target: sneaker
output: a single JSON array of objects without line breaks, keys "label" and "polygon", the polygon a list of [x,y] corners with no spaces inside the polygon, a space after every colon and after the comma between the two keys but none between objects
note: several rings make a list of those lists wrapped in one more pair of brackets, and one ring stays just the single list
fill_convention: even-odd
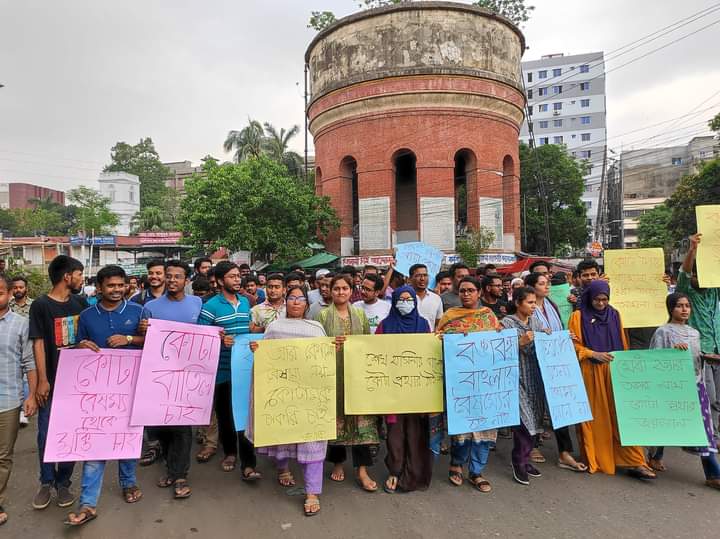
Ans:
[{"label": "sneaker", "polygon": [[71,506],[75,502],[76,498],[74,494],[70,491],[68,487],[62,486],[57,488],[57,498],[56,502],[59,507],[63,508]]},{"label": "sneaker", "polygon": [[537,478],[542,477],[542,475],[540,471],[532,465],[527,463],[526,468],[526,473],[531,477]]},{"label": "sneaker", "polygon": [[513,464],[511,464],[512,469],[513,473],[513,477],[515,481],[523,485],[529,485],[529,478],[528,473],[524,470],[520,469]]},{"label": "sneaker", "polygon": [[44,509],[48,507],[51,501],[52,496],[51,485],[49,484],[43,484],[38,491],[35,496],[32,503],[33,508],[39,510]]}]

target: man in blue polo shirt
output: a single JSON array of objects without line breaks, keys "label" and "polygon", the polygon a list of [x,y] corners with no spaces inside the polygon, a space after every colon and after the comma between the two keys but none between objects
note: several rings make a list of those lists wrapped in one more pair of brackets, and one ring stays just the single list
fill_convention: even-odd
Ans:
[{"label": "man in blue polo shirt", "polygon": [[[225,456],[221,464],[223,470],[229,472],[235,469],[238,450],[238,434],[235,428],[232,410],[230,365],[231,361],[231,351],[234,335],[249,333],[250,313],[250,302],[239,293],[241,288],[241,275],[239,267],[232,262],[221,261],[214,269],[220,293],[204,303],[200,316],[199,323],[203,325],[213,325],[222,327],[224,331],[223,345],[221,350],[215,386],[214,405],[218,423],[219,433]],[[262,477],[256,470],[256,458],[253,446],[241,431],[239,448],[243,480],[254,481]]]},{"label": "man in blue polo shirt", "polygon": [[[141,349],[145,338],[139,335],[139,325],[144,316],[143,307],[124,298],[126,273],[122,268],[116,265],[109,265],[98,271],[96,280],[101,299],[98,303],[86,309],[80,314],[78,326],[78,348],[84,348],[99,352],[101,348]],[[79,511],[68,515],[66,525],[79,526],[97,517],[96,507],[102,487],[105,468],[107,461],[86,461],[83,465]],[[137,459],[118,460],[119,480],[125,502],[134,503],[142,497],[142,493],[138,487],[136,477]]]}]

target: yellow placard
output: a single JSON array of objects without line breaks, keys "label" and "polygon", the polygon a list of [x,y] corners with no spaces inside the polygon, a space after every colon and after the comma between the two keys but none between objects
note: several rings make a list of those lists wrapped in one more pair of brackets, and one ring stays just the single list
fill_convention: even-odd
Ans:
[{"label": "yellow placard", "polygon": [[702,236],[698,249],[696,258],[698,274],[699,286],[703,288],[711,288],[720,287],[720,205],[705,205],[696,207],[697,230]]},{"label": "yellow placard", "polygon": [[442,344],[439,338],[433,334],[389,334],[369,336],[348,336],[344,346],[344,394],[345,413],[350,415],[440,412],[444,410],[443,391],[443,367]]},{"label": "yellow placard", "polygon": [[611,293],[610,304],[621,313],[623,325],[627,328],[657,327],[667,322],[667,315],[665,301],[668,293],[667,286],[662,280],[664,273],[664,256],[662,248],[646,248],[640,249],[606,250],[604,256],[605,272],[609,278]]},{"label": "yellow placard", "polygon": [[304,339],[261,340],[254,355],[253,379],[254,427],[254,445],[258,447],[273,445],[336,439],[336,358],[334,338],[308,338]]}]

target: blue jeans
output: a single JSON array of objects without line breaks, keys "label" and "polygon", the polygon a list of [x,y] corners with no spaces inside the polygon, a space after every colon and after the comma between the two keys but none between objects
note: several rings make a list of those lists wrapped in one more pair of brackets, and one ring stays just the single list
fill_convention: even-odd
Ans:
[{"label": "blue jeans", "polygon": [[[86,461],[83,465],[81,485],[81,492],[79,500],[80,507],[86,506],[96,508],[102,487],[105,468],[108,461]],[[136,471],[138,459],[118,460],[119,478],[119,482],[122,489],[128,488],[136,485]]]},{"label": "blue jeans", "polygon": [[463,442],[451,441],[451,466],[462,467],[467,461],[469,474],[471,478],[479,476],[487,464],[491,445],[491,441],[475,441],[468,439]]},{"label": "blue jeans", "polygon": [[62,487],[69,487],[71,483],[71,478],[75,463],[73,462],[49,463],[44,463],[44,456],[50,417],[51,399],[49,398],[45,406],[38,409],[38,430],[37,439],[38,453],[40,465],[40,480],[41,484],[54,486],[55,488]]}]

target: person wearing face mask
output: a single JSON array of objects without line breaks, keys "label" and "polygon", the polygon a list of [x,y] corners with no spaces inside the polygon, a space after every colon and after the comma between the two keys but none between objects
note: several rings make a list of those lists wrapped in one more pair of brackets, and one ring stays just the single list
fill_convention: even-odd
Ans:
[{"label": "person wearing face mask", "polygon": [[[387,435],[387,455],[385,461],[389,475],[383,486],[385,492],[393,494],[398,491],[409,492],[417,489],[424,490],[429,487],[432,475],[433,454],[430,448],[428,414],[400,414],[385,417],[388,426]],[[404,334],[431,333],[429,322],[418,311],[416,290],[409,286],[401,286],[393,291],[391,308],[387,317],[381,321],[376,330],[375,334]]]}]

